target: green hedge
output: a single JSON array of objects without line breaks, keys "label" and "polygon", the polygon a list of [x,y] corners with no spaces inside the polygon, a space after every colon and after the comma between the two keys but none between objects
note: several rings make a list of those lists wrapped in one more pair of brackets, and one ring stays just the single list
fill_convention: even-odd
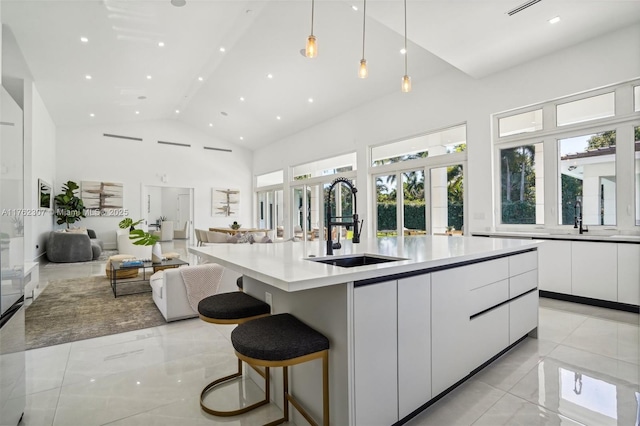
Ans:
[{"label": "green hedge", "polygon": [[502,206],[502,224],[536,224],[536,208],[535,203],[524,201],[507,202],[503,201]]},{"label": "green hedge", "polygon": [[[405,228],[412,229],[427,229],[425,222],[425,204],[409,204],[404,206],[405,212],[404,220],[405,222]],[[395,230],[397,226],[396,203],[379,203],[377,211],[377,221],[379,230]],[[463,223],[463,203],[451,203],[448,207],[448,226],[453,226],[458,230],[462,229]]]}]

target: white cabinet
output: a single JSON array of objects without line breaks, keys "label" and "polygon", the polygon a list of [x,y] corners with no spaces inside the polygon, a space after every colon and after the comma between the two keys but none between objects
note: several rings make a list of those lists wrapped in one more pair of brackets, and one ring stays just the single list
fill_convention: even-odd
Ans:
[{"label": "white cabinet", "polygon": [[509,344],[513,343],[523,336],[537,327],[538,323],[538,309],[539,301],[538,292],[536,291],[524,295],[514,300],[509,303]]},{"label": "white cabinet", "polygon": [[354,361],[355,409],[356,425],[389,425],[398,421],[398,346],[397,307],[397,281],[389,281],[381,283],[354,288]]},{"label": "white cabinet", "polygon": [[572,294],[572,277],[571,273],[572,257],[571,253],[573,244],[569,241],[545,241],[538,247],[539,263],[539,289],[542,290],[567,294]]},{"label": "white cabinet", "polygon": [[467,293],[466,289],[467,283],[460,276],[460,271],[470,267],[462,267],[432,273],[432,310],[431,314],[432,334],[432,395],[436,396],[458,381],[470,373],[469,350],[469,314]]},{"label": "white cabinet", "polygon": [[625,244],[619,243],[617,255],[618,277],[618,302],[637,305],[640,305],[640,244]]},{"label": "white cabinet", "polygon": [[398,300],[398,399],[399,419],[403,418],[431,399],[431,296],[430,275],[426,274],[398,280],[397,294]]},{"label": "white cabinet", "polygon": [[572,289],[571,294],[584,297],[610,301],[617,301],[617,244],[613,243],[587,242],[572,242],[571,259]]}]

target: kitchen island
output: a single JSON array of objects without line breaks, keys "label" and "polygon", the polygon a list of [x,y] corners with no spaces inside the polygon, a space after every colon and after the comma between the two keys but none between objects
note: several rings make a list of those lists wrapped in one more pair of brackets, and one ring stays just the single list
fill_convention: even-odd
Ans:
[{"label": "kitchen island", "polygon": [[[352,267],[344,267],[318,262],[325,259],[325,241],[266,244],[223,244],[189,248],[190,252],[244,274],[244,288],[247,293],[271,303],[273,313],[289,312],[327,336],[330,341],[330,377],[331,425],[390,425],[407,420],[484,364],[528,334],[536,332],[538,303],[537,282],[537,241],[447,236],[412,236],[362,240],[360,244],[345,243],[332,257],[337,259],[365,254],[375,258],[395,258],[388,262]],[[317,419],[321,417],[321,363],[310,362],[295,367],[290,376],[292,391]],[[281,395],[281,382],[277,376],[272,383],[274,395]]]}]

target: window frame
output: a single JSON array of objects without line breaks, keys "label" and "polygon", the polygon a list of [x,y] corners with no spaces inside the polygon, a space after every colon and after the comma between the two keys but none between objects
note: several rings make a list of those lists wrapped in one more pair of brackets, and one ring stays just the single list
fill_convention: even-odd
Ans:
[{"label": "window frame", "polygon": [[[622,83],[608,86],[520,108],[493,114],[492,118],[493,204],[493,228],[500,231],[519,231],[547,230],[566,233],[568,225],[561,225],[559,220],[560,196],[560,162],[558,140],[567,138],[611,130],[616,130],[616,179],[619,183],[616,187],[616,225],[593,225],[594,230],[612,231],[617,230],[637,232],[639,225],[635,225],[635,214],[626,214],[628,209],[626,205],[635,203],[635,168],[633,156],[634,144],[627,139],[633,139],[633,129],[640,120],[640,111],[634,111],[634,87],[640,85],[640,78]],[[534,143],[543,141],[544,181],[544,224],[501,224],[501,213],[500,150]],[[556,105],[612,92],[615,92],[615,116],[607,117],[558,127],[556,117]],[[539,131],[499,137],[498,119],[538,109],[543,108],[543,129]]]}]

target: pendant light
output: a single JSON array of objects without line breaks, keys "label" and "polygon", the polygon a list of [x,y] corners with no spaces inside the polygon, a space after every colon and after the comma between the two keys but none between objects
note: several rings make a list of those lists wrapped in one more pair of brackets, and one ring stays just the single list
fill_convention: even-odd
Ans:
[{"label": "pendant light", "polygon": [[407,43],[407,29],[406,0],[404,0],[404,46],[405,54],[404,52],[405,60],[405,74],[402,79],[401,89],[403,93],[407,93],[411,91],[411,78],[408,74],[407,69],[408,56]]},{"label": "pendant light", "polygon": [[313,34],[314,12],[314,0],[312,0],[312,4],[311,27],[311,33],[307,39],[305,51],[305,56],[309,58],[315,58],[317,55],[317,51],[316,38]]},{"label": "pendant light", "polygon": [[366,0],[363,0],[363,31],[362,54],[362,58],[360,61],[358,76],[363,79],[367,78],[368,75],[367,62],[365,58],[365,39],[366,17]]}]

